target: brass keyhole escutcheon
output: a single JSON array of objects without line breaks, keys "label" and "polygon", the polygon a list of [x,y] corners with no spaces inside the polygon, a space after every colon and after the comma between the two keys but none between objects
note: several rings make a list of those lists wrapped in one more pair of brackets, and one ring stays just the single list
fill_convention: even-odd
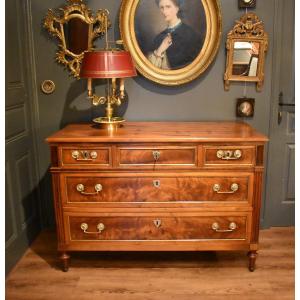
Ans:
[{"label": "brass keyhole escutcheon", "polygon": [[154,225],[158,228],[161,226],[162,222],[160,219],[156,219],[154,220],[153,221]]},{"label": "brass keyhole escutcheon", "polygon": [[161,184],[160,181],[161,180],[153,180],[153,183],[154,187],[159,188]]},{"label": "brass keyhole escutcheon", "polygon": [[89,160],[89,152],[87,151],[82,151],[82,154],[83,158],[87,160],[88,158]]},{"label": "brass keyhole escutcheon", "polygon": [[158,150],[152,152],[154,160],[157,161],[160,157],[160,151],[156,151]]}]

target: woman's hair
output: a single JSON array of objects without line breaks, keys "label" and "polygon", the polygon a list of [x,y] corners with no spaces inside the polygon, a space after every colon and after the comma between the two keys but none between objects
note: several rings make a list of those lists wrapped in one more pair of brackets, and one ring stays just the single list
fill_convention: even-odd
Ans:
[{"label": "woman's hair", "polygon": [[[184,17],[183,10],[184,0],[169,0],[174,3],[173,4],[179,8],[178,15],[179,18],[183,18]],[[155,1],[157,5],[158,7],[161,0],[155,0]]]}]

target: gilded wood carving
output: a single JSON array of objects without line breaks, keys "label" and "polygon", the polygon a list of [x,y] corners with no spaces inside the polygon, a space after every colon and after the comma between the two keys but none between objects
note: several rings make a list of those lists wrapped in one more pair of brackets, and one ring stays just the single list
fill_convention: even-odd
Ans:
[{"label": "gilded wood carving", "polygon": [[225,86],[225,90],[229,90],[230,82],[231,81],[257,82],[257,91],[261,91],[264,80],[264,74],[265,54],[268,49],[268,36],[264,29],[263,22],[253,13],[247,13],[241,17],[232,30],[228,33],[226,46],[227,50],[227,61],[226,70],[224,76]]},{"label": "gilded wood carving", "polygon": [[131,54],[138,70],[141,74],[150,80],[163,85],[173,86],[183,84],[192,81],[205,71],[212,62],[219,48],[222,27],[220,7],[218,0],[143,0],[123,0],[121,5],[120,18],[120,26],[121,36],[125,47]]},{"label": "gilded wood carving", "polygon": [[81,62],[86,51],[92,50],[93,46],[93,42],[97,37],[102,36],[106,33],[106,24],[109,29],[111,23],[108,17],[109,13],[106,9],[99,9],[94,16],[91,11],[83,2],[83,0],[67,0],[69,4],[59,10],[58,14],[50,8],[44,20],[44,26],[48,31],[52,35],[58,39],[58,50],[56,53],[56,61],[66,67],[75,78],[79,78]]}]

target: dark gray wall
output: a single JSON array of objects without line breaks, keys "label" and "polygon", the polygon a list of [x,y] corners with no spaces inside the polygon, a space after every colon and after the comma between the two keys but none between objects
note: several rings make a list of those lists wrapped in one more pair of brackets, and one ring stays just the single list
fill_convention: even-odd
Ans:
[{"label": "dark gray wall", "polygon": [[[157,85],[140,76],[134,79],[127,79],[126,86],[130,100],[124,117],[128,120],[235,120],[235,106],[236,98],[243,96],[244,84],[240,83],[233,84],[229,92],[225,92],[223,88],[223,77],[226,57],[225,50],[226,33],[234,26],[234,21],[239,19],[243,11],[237,9],[237,0],[222,0],[223,34],[220,49],[215,60],[209,69],[198,79],[189,84],[179,87],[166,87]],[[39,103],[40,114],[47,115],[46,120],[41,119],[41,126],[45,125],[54,128],[63,120],[72,121],[89,120],[90,116],[84,109],[90,108],[89,104],[85,99],[85,89],[81,81],[77,81],[69,77],[62,67],[56,66],[53,59],[55,51],[54,40],[50,40],[46,34],[40,29],[39,25],[43,16],[43,8],[55,3],[59,4],[63,1],[42,1],[49,3],[41,5],[38,0],[33,0],[33,11],[35,37],[35,47],[38,55],[37,62],[38,79],[47,78],[53,72],[56,78],[52,78],[58,84],[57,91],[62,97],[57,98],[55,94],[48,96],[47,101],[51,100],[51,107],[49,111],[49,104]],[[266,31],[270,34],[270,45],[266,60],[266,79],[262,93],[257,93],[254,84],[247,83],[247,95],[256,98],[256,109],[254,118],[249,122],[264,133],[268,133],[271,87],[271,73],[274,0],[258,1],[255,11],[264,22]],[[101,7],[109,9],[113,27],[110,31],[110,37],[118,38],[118,17],[120,0],[89,0],[88,5],[94,10]],[[48,61],[50,56],[54,66],[50,65],[45,66],[45,61]],[[72,107],[77,110],[78,115],[74,117],[69,116],[74,112]],[[100,95],[102,88],[98,88]],[[70,103],[65,103],[67,98]],[[37,9],[42,6],[42,10]]]},{"label": "dark gray wall", "polygon": [[[223,86],[223,78],[226,57],[225,44],[227,33],[244,12],[238,9],[237,0],[221,0],[223,24],[223,34],[220,49],[215,60],[205,73],[196,80],[186,85],[177,87],[164,87],[151,82],[141,76],[126,80],[126,88],[129,95],[129,101],[120,109],[126,112],[124,116],[127,120],[186,121],[225,120],[236,120],[235,109],[236,99],[244,95],[245,83],[233,83],[229,92],[225,92]],[[36,110],[37,129],[39,133],[39,160],[44,214],[43,219],[46,224],[53,223],[53,215],[49,172],[49,151],[44,139],[50,134],[67,124],[73,122],[91,121],[92,116],[97,116],[99,112],[103,112],[103,108],[91,108],[90,104],[86,99],[86,84],[84,80],[75,80],[60,66],[55,63],[56,41],[40,26],[48,8],[59,7],[66,3],[61,0],[44,1],[36,0],[31,0],[32,24],[33,54],[35,61],[33,87],[35,94],[34,99]],[[270,43],[266,58],[265,73],[265,83],[262,92],[258,93],[254,84],[246,83],[247,96],[256,98],[254,119],[245,120],[262,132],[268,135],[269,131],[270,106],[271,102],[271,87],[273,31],[273,19],[276,0],[264,0],[257,3],[257,8],[253,11],[264,21],[265,29],[269,35]],[[119,38],[118,17],[121,0],[91,0],[86,2],[91,9],[95,11],[100,8],[106,8],[110,11],[110,15],[113,25],[109,33],[111,38]],[[40,82],[46,79],[52,79],[56,85],[56,91],[51,95],[44,95],[40,90]],[[95,88],[99,95],[104,93],[104,86],[100,84]]]}]

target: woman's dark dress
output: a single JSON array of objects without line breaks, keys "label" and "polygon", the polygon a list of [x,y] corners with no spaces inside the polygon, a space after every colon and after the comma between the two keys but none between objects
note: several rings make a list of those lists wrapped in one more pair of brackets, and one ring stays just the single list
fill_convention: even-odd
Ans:
[{"label": "woman's dark dress", "polygon": [[175,30],[167,29],[163,31],[155,38],[152,51],[156,50],[161,44],[165,37],[170,33],[172,37],[172,45],[168,48],[166,52],[169,63],[171,69],[178,69],[183,67],[191,63],[198,55],[203,45],[203,38],[199,35],[189,26],[183,23],[181,23]]}]

